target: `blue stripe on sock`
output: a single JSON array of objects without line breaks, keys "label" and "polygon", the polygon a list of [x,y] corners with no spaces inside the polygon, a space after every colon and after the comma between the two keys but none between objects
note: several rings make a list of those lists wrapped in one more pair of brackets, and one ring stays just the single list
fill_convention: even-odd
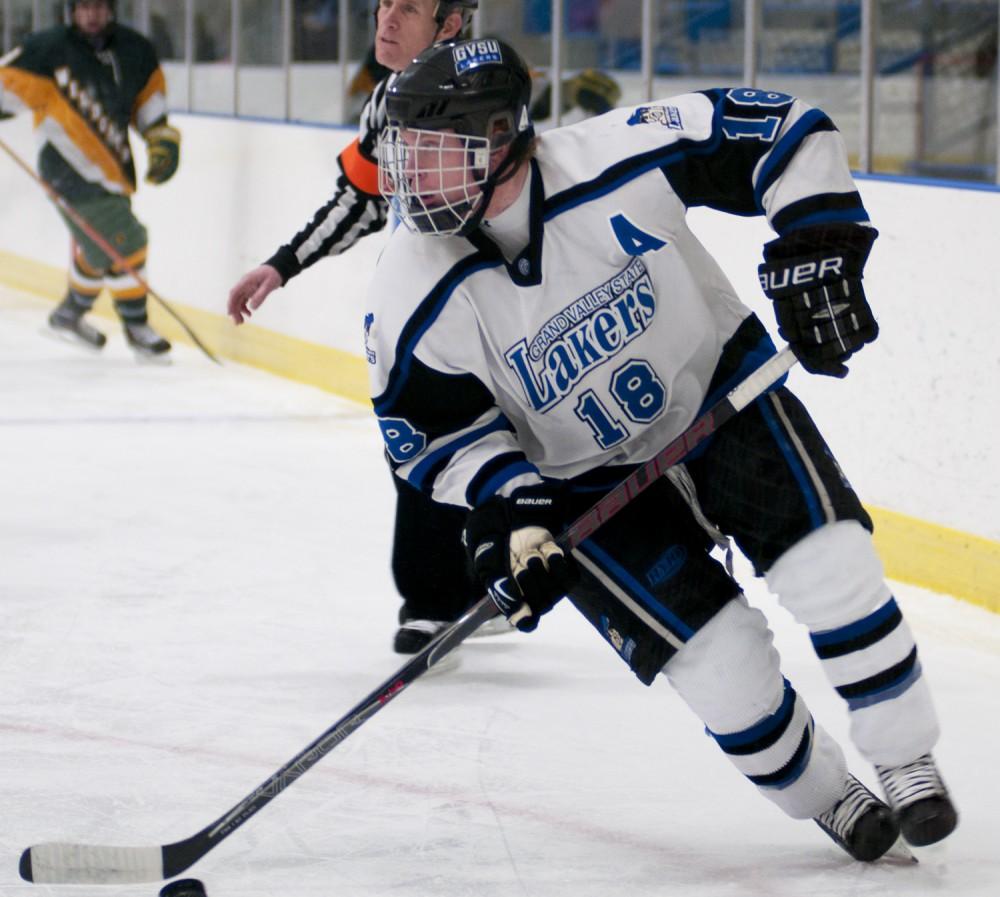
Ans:
[{"label": "blue stripe on sock", "polygon": [[846,698],[848,709],[851,711],[875,705],[885,701],[894,699],[908,690],[922,676],[922,670],[919,661],[915,661],[914,665],[896,679],[867,694]]},{"label": "blue stripe on sock", "polygon": [[776,789],[780,790],[790,786],[801,777],[806,768],[811,757],[813,741],[813,722],[811,717],[803,732],[803,736],[795,752],[786,765],[773,773],[761,775],[752,775],[746,776],[750,781],[759,787]]},{"label": "blue stripe on sock", "polygon": [[894,614],[898,614],[899,610],[894,598],[890,597],[886,603],[864,618],[839,628],[813,633],[810,636],[813,646],[819,648],[852,640],[876,628]]},{"label": "blue stripe on sock", "polygon": [[778,709],[753,726],[735,733],[718,734],[709,730],[709,734],[714,738],[722,750],[729,754],[738,754],[747,753],[746,746],[766,741],[773,743],[786,729],[793,715],[796,697],[796,693],[789,681],[785,678],[783,699]]}]

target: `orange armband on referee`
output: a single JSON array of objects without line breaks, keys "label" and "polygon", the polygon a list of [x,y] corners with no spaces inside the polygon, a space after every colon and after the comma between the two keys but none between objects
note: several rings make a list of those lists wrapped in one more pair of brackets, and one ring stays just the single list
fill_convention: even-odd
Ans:
[{"label": "orange armband on referee", "polygon": [[344,174],[354,187],[360,191],[370,195],[376,196],[380,195],[378,185],[378,167],[376,163],[361,153],[359,141],[356,137],[340,154],[338,161]]}]

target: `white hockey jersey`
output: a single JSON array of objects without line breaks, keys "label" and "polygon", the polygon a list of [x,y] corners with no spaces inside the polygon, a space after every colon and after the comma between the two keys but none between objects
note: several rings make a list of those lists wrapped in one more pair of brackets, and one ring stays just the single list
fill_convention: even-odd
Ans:
[{"label": "white hockey jersey", "polygon": [[480,229],[470,237],[430,237],[398,229],[383,254],[369,292],[364,326],[373,402],[394,471],[442,502],[471,507],[542,478],[571,479],[599,468],[644,462],[684,430],[718,390],[720,359],[739,331],[756,334],[746,357],[774,352],[766,333],[684,221],[687,207],[705,205],[742,215],[765,215],[778,234],[806,225],[834,221],[869,221],[849,169],[841,136],[825,113],[787,95],[751,89],[714,89],[620,110],[541,135],[531,167],[530,243],[509,263]]}]

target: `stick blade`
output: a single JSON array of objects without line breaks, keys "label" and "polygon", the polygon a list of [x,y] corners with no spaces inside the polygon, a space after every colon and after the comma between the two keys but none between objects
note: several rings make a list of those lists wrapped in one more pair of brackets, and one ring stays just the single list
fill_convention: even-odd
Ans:
[{"label": "stick blade", "polygon": [[165,878],[162,847],[115,847],[51,842],[31,846],[21,854],[19,869],[22,879],[38,883],[65,884],[121,884],[159,881]]}]

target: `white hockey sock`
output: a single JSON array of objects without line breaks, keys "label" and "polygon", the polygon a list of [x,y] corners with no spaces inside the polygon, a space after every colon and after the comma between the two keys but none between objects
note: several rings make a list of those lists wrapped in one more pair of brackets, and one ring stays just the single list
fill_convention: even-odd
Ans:
[{"label": "white hockey sock", "polygon": [[742,598],[731,601],[668,662],[663,672],[687,704],[699,715],[727,757],[765,796],[793,818],[812,818],[825,811],[842,795],[847,773],[842,751],[820,726],[815,725],[803,699],[781,675],[778,655],[764,617]]},{"label": "white hockey sock", "polygon": [[814,647],[829,680],[846,702],[851,713],[851,735],[861,754],[878,765],[897,765],[930,751],[939,736],[937,718],[922,674],[914,638],[889,590],[869,533],[855,521],[843,521],[817,529],[778,559],[766,576],[768,585],[797,620],[808,627]]}]

